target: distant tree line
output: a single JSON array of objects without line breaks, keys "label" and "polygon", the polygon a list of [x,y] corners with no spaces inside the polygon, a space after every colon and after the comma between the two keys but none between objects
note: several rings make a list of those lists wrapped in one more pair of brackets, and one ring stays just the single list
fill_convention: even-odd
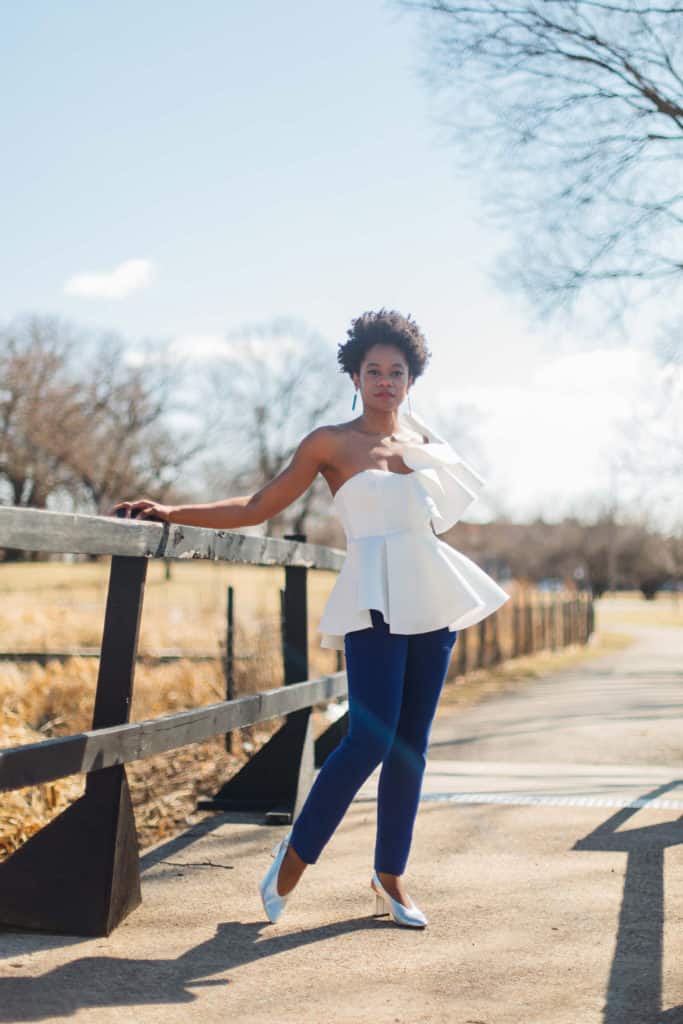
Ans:
[{"label": "distant tree line", "polygon": [[501,519],[489,524],[457,524],[445,538],[480,563],[497,569],[497,575],[508,573],[513,578],[524,578],[536,584],[549,579],[559,580],[590,588],[596,597],[610,590],[639,590],[650,600],[664,587],[680,588],[683,584],[683,535],[665,534],[638,522],[617,523],[612,513],[600,515],[592,520],[581,521],[570,516],[555,524],[541,520],[520,524]]}]

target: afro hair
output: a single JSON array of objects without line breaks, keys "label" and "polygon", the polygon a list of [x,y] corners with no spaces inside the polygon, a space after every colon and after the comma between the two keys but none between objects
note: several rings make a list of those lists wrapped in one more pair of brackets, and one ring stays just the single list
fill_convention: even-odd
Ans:
[{"label": "afro hair", "polygon": [[352,321],[347,333],[347,341],[338,346],[337,360],[340,366],[340,372],[348,373],[352,377],[354,373],[360,373],[360,367],[369,348],[376,344],[391,344],[401,350],[408,364],[410,377],[414,380],[422,374],[431,355],[422,332],[410,315],[404,316],[396,311],[383,308],[376,312],[366,312]]}]

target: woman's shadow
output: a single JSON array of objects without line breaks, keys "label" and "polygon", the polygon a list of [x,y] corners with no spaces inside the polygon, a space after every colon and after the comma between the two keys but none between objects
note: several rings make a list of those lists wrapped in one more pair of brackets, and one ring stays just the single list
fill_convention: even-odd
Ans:
[{"label": "woman's shadow", "polygon": [[[683,816],[674,821],[623,831],[617,831],[639,808],[629,807],[618,811],[587,836],[576,843],[573,849],[587,851],[622,851],[628,854],[614,955],[610,971],[603,1016],[604,1024],[683,1024],[683,1004],[662,1010],[663,929],[664,921],[664,853],[667,848],[683,843]],[[683,780],[677,779],[659,787],[639,799],[653,800],[682,785]]]},{"label": "woman's shadow", "polygon": [[[199,997],[189,989],[213,986],[228,986],[230,979],[209,976],[291,949],[367,928],[387,926],[372,918],[363,917],[292,934],[275,936],[258,941],[265,922],[246,923],[234,921],[220,923],[211,938],[174,959],[145,959],[104,956],[82,957],[49,971],[37,978],[0,978],[0,1021],[13,1023],[53,1019],[59,1016],[73,1016],[77,1010],[88,1007],[136,1006],[190,1003]],[[48,936],[53,946],[55,936]]]},{"label": "woman's shadow", "polygon": [[[231,979],[210,977],[269,956],[357,931],[393,926],[390,919],[364,916],[289,934],[261,935],[270,926],[264,916],[255,922],[228,921],[218,924],[212,937],[173,959],[150,959],[130,957],[90,956],[76,958],[37,977],[0,978],[0,1024],[16,1024],[73,1015],[80,1008],[191,1003],[199,997],[193,988],[229,985]],[[0,959],[12,968],[13,962],[22,962],[31,952],[93,941],[73,936],[0,928],[0,951],[3,935],[11,936],[12,955],[0,952]],[[193,845],[196,838],[211,832],[227,820],[260,820],[259,816],[224,814],[201,822],[141,857],[142,870],[169,863],[168,858]]]}]

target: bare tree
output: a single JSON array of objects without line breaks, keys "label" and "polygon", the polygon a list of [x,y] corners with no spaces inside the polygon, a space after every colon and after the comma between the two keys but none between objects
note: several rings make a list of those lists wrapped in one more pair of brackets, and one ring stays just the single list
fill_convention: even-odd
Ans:
[{"label": "bare tree", "polygon": [[179,397],[184,379],[176,362],[159,358],[158,347],[148,342],[147,353],[139,351],[140,361],[132,364],[127,358],[127,346],[118,335],[108,333],[97,337],[91,344],[89,355],[83,362],[80,377],[82,408],[87,416],[88,427],[73,438],[70,462],[83,494],[97,513],[106,514],[113,502],[130,496],[144,494],[155,500],[171,500],[179,487],[183,491],[183,473],[190,460],[207,449],[216,433],[207,421],[189,431],[182,431],[171,421],[175,412],[186,412],[189,404]]},{"label": "bare tree", "polygon": [[[248,493],[263,486],[285,468],[303,437],[314,428],[329,422],[335,408],[339,408],[344,391],[335,371],[334,353],[319,335],[301,322],[285,319],[276,319],[265,323],[246,325],[225,335],[225,352],[213,357],[207,368],[204,403],[213,410],[212,418],[220,424],[223,441],[220,453],[203,461],[206,486],[213,492],[223,492],[228,488],[236,493]],[[313,484],[300,499],[266,524],[268,533],[305,532],[306,523],[319,507],[323,511],[329,500],[329,492],[324,481],[318,476]]]},{"label": "bare tree", "polygon": [[105,513],[116,499],[143,492],[162,500],[176,482],[188,460],[207,444],[206,433],[194,433],[186,439],[169,423],[174,406],[174,369],[159,360],[132,365],[127,361],[124,342],[112,333],[89,337],[54,318],[28,316],[0,329],[0,482],[10,503],[45,508],[50,497],[67,494],[77,509]]},{"label": "bare tree", "polygon": [[76,340],[55,318],[37,319],[29,318],[25,323],[9,327],[0,332],[0,480],[11,504],[45,508],[49,495],[61,486],[69,487],[74,481],[69,465],[69,443],[65,440],[75,420],[80,421],[81,417],[77,384],[68,376],[67,365]]},{"label": "bare tree", "polygon": [[636,0],[472,0],[463,4],[435,0],[397,0],[400,7],[421,12],[427,34],[429,58],[426,78],[446,100],[444,119],[462,143],[463,166],[480,170],[493,218],[514,228],[519,244],[502,266],[503,278],[522,286],[543,312],[566,308],[589,286],[592,297],[603,299],[613,313],[657,291],[667,297],[667,311],[683,279],[683,62],[683,4],[651,4]]}]

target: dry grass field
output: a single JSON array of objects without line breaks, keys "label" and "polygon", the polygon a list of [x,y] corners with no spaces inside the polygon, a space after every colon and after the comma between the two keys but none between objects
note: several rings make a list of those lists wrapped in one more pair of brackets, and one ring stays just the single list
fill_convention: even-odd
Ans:
[{"label": "dry grass field", "polygon": [[[138,653],[153,656],[165,650],[214,654],[216,661],[194,663],[185,659],[165,664],[137,664],[130,721],[139,721],[225,699],[225,679],[220,658],[225,646],[228,585],[235,589],[234,678],[236,694],[278,686],[282,679],[282,661],[279,643],[279,589],[284,586],[284,570],[203,562],[174,563],[168,580],[163,562],[149,561]],[[0,651],[61,651],[76,648],[100,647],[109,575],[109,561],[86,563],[25,563],[0,565]],[[188,824],[198,797],[212,792],[281,724],[278,718],[238,733],[231,754],[221,737],[130,764],[127,768],[142,847]],[[98,667],[98,659],[73,657],[65,661],[34,662],[0,661],[0,747],[13,746],[91,728]],[[0,795],[0,860],[84,792],[83,775]],[[311,573],[311,605],[322,603],[334,582],[334,573]],[[336,671],[336,655],[311,646],[311,675]]]},{"label": "dry grass field", "polygon": [[[220,657],[225,645],[227,586],[235,588],[235,689],[237,694],[278,686],[282,679],[279,620],[279,589],[284,586],[284,570],[206,562],[173,563],[169,580],[163,562],[149,561],[139,645],[140,654],[155,655],[167,649],[215,654],[216,661],[194,663],[186,659],[159,665],[142,662],[137,667],[130,721],[140,721],[178,710],[213,703],[225,698],[225,683]],[[70,564],[60,562],[0,564],[0,650],[10,652],[100,647],[109,571],[108,561]],[[278,718],[240,732],[230,753],[221,737],[130,764],[127,768],[142,848],[176,832],[206,814],[195,810],[197,797],[212,793],[281,723]],[[0,748],[90,729],[98,666],[97,658],[72,657],[65,661],[34,662],[0,661]],[[682,624],[681,610],[667,599],[647,603],[634,597],[631,601],[605,599],[599,603],[597,630],[590,644],[516,658],[496,667],[456,676],[454,662],[443,693],[440,711],[482,698],[524,679],[629,642],[628,636],[614,630],[625,621]],[[0,795],[0,861],[83,792],[84,779],[81,775]],[[322,571],[309,573],[309,674],[311,678],[337,671],[337,652],[320,649],[316,624],[336,574]],[[512,601],[499,612],[500,646],[509,650]],[[315,733],[328,723],[320,709],[314,711]],[[475,630],[462,631],[457,643],[475,642]],[[548,597],[527,591],[526,600],[545,601]]]}]

